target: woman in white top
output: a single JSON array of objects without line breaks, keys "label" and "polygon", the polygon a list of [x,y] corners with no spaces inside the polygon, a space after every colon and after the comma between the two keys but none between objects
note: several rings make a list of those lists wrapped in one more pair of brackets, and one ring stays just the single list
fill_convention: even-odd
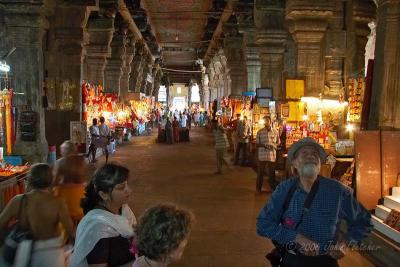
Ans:
[{"label": "woman in white top", "polygon": [[179,261],[187,244],[189,235],[191,231],[191,227],[193,219],[191,212],[181,209],[174,205],[166,205],[160,204],[149,209],[141,216],[137,232],[137,237],[140,257],[136,259],[132,267],[167,267],[173,262]]},{"label": "woman in white top", "polygon": [[135,257],[131,251],[131,243],[134,233],[133,228],[136,224],[136,219],[133,213],[128,206],[127,203],[131,195],[131,191],[128,185],[129,170],[127,168],[113,164],[106,164],[95,172],[90,182],[86,188],[85,197],[81,202],[85,215],[78,225],[75,245],[70,264],[71,267],[82,267],[93,266],[100,267],[123,266],[131,266]]}]

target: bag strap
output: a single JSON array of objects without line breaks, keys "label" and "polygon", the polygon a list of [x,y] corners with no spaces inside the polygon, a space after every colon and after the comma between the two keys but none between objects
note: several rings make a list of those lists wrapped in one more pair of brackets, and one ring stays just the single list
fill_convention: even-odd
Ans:
[{"label": "bag strap", "polygon": [[297,229],[302,222],[304,217],[304,214],[307,214],[312,203],[317,193],[319,185],[319,180],[320,182],[319,175],[313,184],[310,191],[307,196],[306,201],[305,199],[303,210],[300,219],[297,223],[294,230],[298,230]]},{"label": "bag strap", "polygon": [[[306,200],[305,200],[302,213],[300,219],[296,224],[294,230],[297,230],[298,226],[302,223],[303,219],[305,213],[308,213],[310,207],[317,193],[319,185],[319,175],[316,180],[313,184],[311,189],[307,196]],[[290,203],[295,191],[296,191],[299,180],[298,176],[295,182],[289,190],[286,196],[281,215],[281,221],[283,216],[283,215],[289,207]]]}]

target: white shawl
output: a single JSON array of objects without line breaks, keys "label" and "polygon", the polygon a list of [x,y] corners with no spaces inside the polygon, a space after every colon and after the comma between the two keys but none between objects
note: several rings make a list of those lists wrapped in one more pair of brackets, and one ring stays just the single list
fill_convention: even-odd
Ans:
[{"label": "white shawl", "polygon": [[136,218],[128,205],[123,205],[122,210],[122,215],[116,215],[103,209],[93,209],[86,214],[80,222],[77,229],[74,249],[69,266],[72,267],[88,267],[88,264],[85,257],[92,251],[98,241],[103,238],[115,237],[121,235],[122,237],[129,238],[134,235],[133,227],[136,223]]}]

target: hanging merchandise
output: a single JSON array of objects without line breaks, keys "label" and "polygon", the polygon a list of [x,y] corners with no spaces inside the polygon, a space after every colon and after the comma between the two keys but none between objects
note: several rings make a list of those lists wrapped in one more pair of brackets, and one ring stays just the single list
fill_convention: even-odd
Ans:
[{"label": "hanging merchandise", "polygon": [[360,77],[356,79],[351,77],[348,81],[348,98],[349,102],[348,119],[349,122],[354,122],[359,123],[361,120],[362,104],[362,100],[364,95],[365,87],[365,81],[364,77]]},{"label": "hanging merchandise", "polygon": [[115,128],[117,121],[116,114],[116,102],[118,98],[118,95],[113,93],[103,93],[103,89],[101,85],[96,86],[85,82],[82,86],[82,105],[83,109],[82,116],[82,120],[88,122],[88,127],[90,127],[93,119],[103,117],[105,118],[105,122],[111,129]]}]

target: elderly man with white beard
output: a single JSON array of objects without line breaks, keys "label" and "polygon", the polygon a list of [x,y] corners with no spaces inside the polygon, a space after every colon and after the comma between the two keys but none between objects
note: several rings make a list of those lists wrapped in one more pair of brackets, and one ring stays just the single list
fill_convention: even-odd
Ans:
[{"label": "elderly man with white beard", "polygon": [[[355,246],[368,235],[372,228],[370,213],[354,198],[352,190],[339,182],[319,175],[321,163],[325,162],[327,156],[324,149],[311,138],[303,138],[291,146],[288,152],[288,161],[297,171],[299,175],[281,183],[273,193],[270,200],[261,211],[257,219],[257,231],[258,235],[271,239],[276,247],[267,257],[271,261],[272,266],[291,267],[319,267],[334,267],[339,266],[337,260],[345,256],[346,246]],[[340,224],[342,220],[347,222],[347,230],[344,236],[340,234]]]}]

